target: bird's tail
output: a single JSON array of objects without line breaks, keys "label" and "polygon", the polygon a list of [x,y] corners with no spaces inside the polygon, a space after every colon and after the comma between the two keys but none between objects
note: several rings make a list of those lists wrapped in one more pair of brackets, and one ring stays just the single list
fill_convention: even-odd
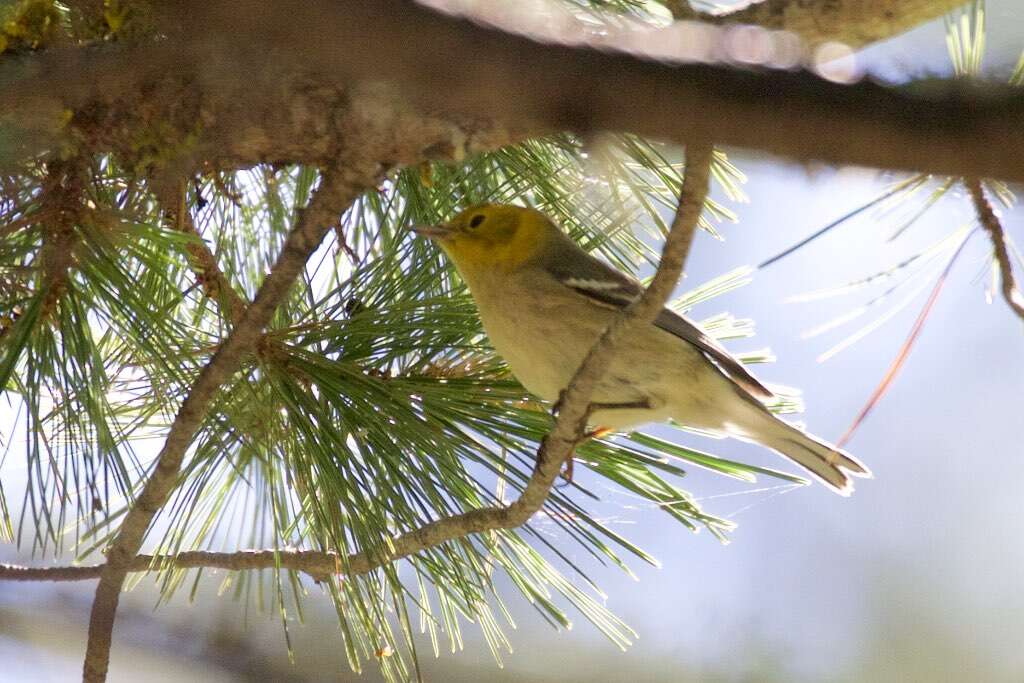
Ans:
[{"label": "bird's tail", "polygon": [[818,438],[772,415],[774,424],[770,435],[760,436],[757,440],[800,465],[840,495],[848,496],[854,488],[849,475],[871,478],[871,473],[867,467],[851,455],[833,445]]}]

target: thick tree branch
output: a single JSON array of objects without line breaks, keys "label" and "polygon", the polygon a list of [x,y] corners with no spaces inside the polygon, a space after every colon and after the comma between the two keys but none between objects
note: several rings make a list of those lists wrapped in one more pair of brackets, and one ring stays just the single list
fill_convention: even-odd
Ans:
[{"label": "thick tree branch", "polygon": [[788,31],[795,34],[811,47],[830,41],[840,42],[854,48],[859,48],[903,33],[965,4],[965,0],[858,0],[763,0],[753,2],[739,11],[717,14],[701,12],[693,9],[688,0],[669,0],[666,4],[677,19],[697,20],[717,24],[749,24],[772,30]]},{"label": "thick tree branch", "polygon": [[[403,141],[424,155],[447,158],[557,131],[619,130],[677,142],[706,139],[803,160],[1024,180],[1024,138],[1017,133],[1024,114],[1024,90],[957,82],[912,93],[866,81],[844,86],[805,72],[752,70],[702,63],[710,54],[692,52],[693,63],[670,64],[607,49],[543,43],[433,11],[406,0],[238,0],[230,3],[183,0],[170,6],[189,15],[188,32],[154,44],[59,50],[0,60],[0,116],[22,127],[0,143],[0,167],[53,148],[69,135],[92,149],[139,155],[137,133],[157,123],[174,133],[167,142],[185,171],[207,161],[214,167],[235,168],[261,162],[324,163],[339,142],[368,138],[359,127],[405,124]],[[75,113],[67,128],[61,128],[67,109]],[[389,81],[390,89],[365,83]]]},{"label": "thick tree branch", "polygon": [[178,411],[155,465],[139,496],[133,501],[116,537],[107,550],[107,561],[102,569],[91,613],[83,679],[90,682],[105,680],[115,614],[124,579],[140,548],[146,531],[176,485],[184,456],[219,387],[231,377],[238,368],[244,355],[254,349],[273,312],[289,290],[311,254],[340,215],[362,191],[372,186],[376,179],[376,173],[359,173],[356,168],[332,169],[325,172],[318,188],[286,240],[277,261],[263,283],[257,295],[202,372]]},{"label": "thick tree branch", "polygon": [[1008,305],[1024,321],[1024,298],[1017,286],[1010,257],[1005,231],[998,217],[986,196],[980,180],[976,178],[971,178],[964,181],[972,200],[980,223],[988,234],[993,247],[993,252],[1000,274],[1002,296]]}]

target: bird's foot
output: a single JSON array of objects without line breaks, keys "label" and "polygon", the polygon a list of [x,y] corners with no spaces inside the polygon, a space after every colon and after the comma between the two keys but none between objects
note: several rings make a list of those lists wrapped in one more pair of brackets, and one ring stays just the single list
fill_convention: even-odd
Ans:
[{"label": "bird's foot", "polygon": [[[559,488],[570,485],[572,482],[574,469],[575,453],[575,448],[566,461],[561,477],[564,483],[557,485]],[[581,444],[592,439],[602,438],[614,432],[613,429],[606,427],[598,427],[589,431],[585,432],[577,443],[577,445]]]},{"label": "bird's foot", "polygon": [[574,467],[574,453],[570,453],[568,458],[560,475],[562,482],[554,484],[556,488],[563,488],[572,484]]},{"label": "bird's foot", "polygon": [[585,433],[580,441],[583,442],[593,439],[599,439],[614,433],[614,429],[607,427],[598,427]]}]

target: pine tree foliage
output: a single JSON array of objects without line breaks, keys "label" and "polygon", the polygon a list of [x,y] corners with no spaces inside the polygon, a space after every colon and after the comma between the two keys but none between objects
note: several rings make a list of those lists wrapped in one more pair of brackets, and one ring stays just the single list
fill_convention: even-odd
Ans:
[{"label": "pine tree foliage", "polygon": [[[672,151],[630,136],[608,139],[593,156],[579,140],[559,135],[448,165],[401,170],[348,210],[274,320],[259,351],[219,395],[192,449],[175,495],[150,537],[154,552],[169,554],[195,548],[298,547],[374,554],[396,535],[442,516],[505,500],[530,478],[537,443],[551,425],[547,408],[528,396],[486,344],[467,290],[433,246],[411,236],[408,226],[443,221],[465,205],[481,201],[526,202],[556,216],[580,242],[622,268],[636,271],[654,260],[662,210],[677,193],[681,169],[666,158]],[[199,235],[183,233],[139,176],[108,158],[81,164],[49,162],[23,178],[9,178],[4,224],[17,226],[3,242],[5,324],[2,371],[9,402],[21,415],[7,445],[24,444],[28,478],[23,502],[4,497],[4,533],[44,555],[71,550],[82,558],[106,544],[148,465],[144,452],[173,418],[178,403],[230,325],[215,291],[190,268],[189,246],[203,239],[238,295],[250,299],[318,178],[311,168],[262,168],[198,179],[187,188],[186,204]],[[496,568],[554,625],[568,626],[570,606],[623,646],[633,637],[628,627],[605,609],[587,575],[548,534],[529,529],[499,533],[422,553],[406,563],[320,587],[335,600],[350,662],[355,667],[385,646],[412,654],[411,633],[425,627],[436,645],[458,646],[465,621],[477,623],[496,653],[506,645],[507,611],[495,588]],[[731,523],[707,513],[675,483],[687,462],[749,480],[761,470],[647,436],[589,442],[579,450],[580,462],[623,489],[657,505],[686,527],[725,534]],[[625,555],[654,560],[586,510],[591,493],[578,484],[555,492],[541,521],[584,547],[597,561],[627,567]],[[229,578],[236,596],[255,595],[265,605],[291,614],[310,587],[295,576],[239,576]],[[732,276],[683,297],[685,307],[743,282]],[[724,316],[709,326],[723,337],[747,334],[750,326]],[[182,569],[158,577],[167,597],[188,578]],[[409,675],[407,657],[380,659],[395,677]],[[737,172],[719,155],[719,177],[736,183]],[[648,235],[632,228],[647,223]]]}]

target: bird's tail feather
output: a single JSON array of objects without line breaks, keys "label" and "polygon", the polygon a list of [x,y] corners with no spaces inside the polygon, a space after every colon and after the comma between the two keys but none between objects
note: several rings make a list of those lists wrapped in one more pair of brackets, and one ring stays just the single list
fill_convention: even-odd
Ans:
[{"label": "bird's tail feather", "polygon": [[853,487],[850,475],[861,477],[871,477],[871,473],[866,466],[851,455],[833,445],[776,418],[777,426],[771,439],[766,441],[765,444],[801,466],[839,494],[847,496],[852,492]]}]

